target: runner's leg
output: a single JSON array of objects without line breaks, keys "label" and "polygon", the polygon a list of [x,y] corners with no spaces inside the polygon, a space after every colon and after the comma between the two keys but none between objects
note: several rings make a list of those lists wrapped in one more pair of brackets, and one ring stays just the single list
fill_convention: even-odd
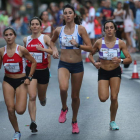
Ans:
[{"label": "runner's leg", "polygon": [[114,77],[110,79],[110,83],[111,93],[111,104],[110,109],[111,115],[110,113],[111,117],[111,121],[115,121],[115,119],[118,107],[118,94],[119,92],[121,79],[118,77]]},{"label": "runner's leg", "polygon": [[78,121],[77,120],[78,111],[80,103],[79,93],[80,95],[80,90],[82,82],[84,72],[79,72],[81,73],[77,73],[71,74],[71,79],[72,91],[71,95],[72,101],[72,105],[73,115],[72,122]]}]

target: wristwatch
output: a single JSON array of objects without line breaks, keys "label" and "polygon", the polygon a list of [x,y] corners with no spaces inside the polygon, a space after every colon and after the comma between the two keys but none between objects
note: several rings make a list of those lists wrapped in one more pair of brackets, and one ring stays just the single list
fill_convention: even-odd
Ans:
[{"label": "wristwatch", "polygon": [[121,59],[121,64],[123,64],[123,59]]},{"label": "wristwatch", "polygon": [[27,80],[28,78],[31,82],[32,81],[32,77],[29,77],[28,75]]},{"label": "wristwatch", "polygon": [[80,44],[78,44],[77,48],[80,48]]}]

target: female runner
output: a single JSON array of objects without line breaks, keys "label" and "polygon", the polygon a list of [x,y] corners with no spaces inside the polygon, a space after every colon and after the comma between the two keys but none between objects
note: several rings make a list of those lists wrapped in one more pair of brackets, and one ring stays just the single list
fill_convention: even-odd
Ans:
[{"label": "female runner", "polygon": [[[48,35],[50,38],[52,36],[53,28],[52,22],[49,22],[48,16],[48,12],[47,11],[43,11],[40,16],[41,21],[42,19],[42,24],[41,33],[44,34]],[[52,55],[48,54],[48,60],[49,64],[48,65],[50,77],[51,77],[50,69],[51,63],[51,56]]]},{"label": "female runner", "polygon": [[[37,132],[37,126],[35,122],[36,118],[36,98],[38,92],[38,95],[41,105],[44,106],[46,105],[46,93],[49,81],[49,75],[48,62],[48,58],[47,60],[48,53],[52,55],[52,51],[49,47],[50,43],[50,37],[47,35],[45,35],[41,34],[41,27],[42,23],[40,19],[37,17],[35,17],[30,20],[30,29],[32,33],[32,35],[24,38],[24,45],[26,48],[35,59],[37,63],[36,71],[35,72],[33,76],[33,78],[29,86],[28,85],[29,101],[29,105],[28,107],[31,120],[30,128],[33,133]],[[31,63],[28,61],[27,60],[26,72],[27,76],[29,72],[30,71]]]},{"label": "female runner", "polygon": [[[74,9],[71,5],[68,4],[64,6],[63,12],[64,22],[64,26],[56,28],[52,37],[51,42],[51,47],[53,50],[53,56],[54,58],[58,58],[58,51],[54,44],[59,37],[60,42],[61,52],[61,54],[60,59],[58,67],[58,76],[60,91],[61,100],[62,104],[62,109],[59,118],[59,122],[63,124],[66,120],[66,115],[68,111],[68,108],[66,103],[67,99],[67,92],[69,84],[69,79],[71,75],[71,84],[72,88],[71,92],[72,104],[73,115],[72,120],[72,133],[79,133],[79,130],[77,120],[78,111],[80,103],[79,95],[83,77],[84,71],[81,53],[81,50],[90,51],[92,51],[92,46],[90,40],[86,31],[84,27],[80,25],[81,23],[81,19],[75,14],[75,10]],[[83,45],[83,41],[84,43],[86,45]]]},{"label": "female runner", "polygon": [[[109,97],[109,88],[110,86],[111,95],[110,118],[110,128],[113,130],[119,130],[119,127],[116,125],[115,120],[116,115],[118,107],[118,96],[121,80],[121,72],[120,63],[126,64],[130,64],[132,61],[131,57],[128,51],[125,43],[121,40],[115,37],[115,35],[117,28],[116,24],[112,21],[107,21],[104,23],[104,27],[105,37],[102,38],[97,40],[93,47],[93,51],[89,54],[89,58],[92,63],[98,69],[98,92],[99,98],[101,102],[105,102]],[[93,58],[93,55],[97,52],[95,51],[99,51],[99,56],[100,62],[95,62]],[[121,50],[124,54],[126,58],[124,59],[120,59],[120,52]]]},{"label": "female runner", "polygon": [[[17,118],[15,114],[15,110],[19,115],[21,115],[25,112],[26,108],[27,100],[27,85],[29,85],[35,70],[36,66],[36,62],[35,60],[29,53],[25,48],[15,43],[16,35],[16,33],[13,28],[9,27],[8,27],[4,30],[3,35],[7,45],[1,48],[0,49],[0,69],[1,67],[2,61],[4,66],[5,72],[5,74],[2,86],[3,90],[4,97],[7,108],[9,119],[15,131],[15,133],[13,139],[14,140],[19,140],[21,136],[21,134],[18,125]],[[31,70],[30,70],[28,75],[26,77],[25,68],[25,58],[31,62]],[[16,101],[15,99],[16,97]]]}]

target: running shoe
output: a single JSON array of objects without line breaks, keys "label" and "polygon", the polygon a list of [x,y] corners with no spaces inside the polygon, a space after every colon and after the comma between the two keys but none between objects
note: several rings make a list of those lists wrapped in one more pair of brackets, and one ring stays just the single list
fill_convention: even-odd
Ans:
[{"label": "running shoe", "polygon": [[61,111],[59,118],[59,122],[61,123],[64,123],[66,120],[66,115],[68,111],[68,108],[64,110],[62,108]]},{"label": "running shoe", "polygon": [[40,101],[40,104],[43,106],[45,106],[47,101],[47,98],[46,98],[42,101]]},{"label": "running shoe", "polygon": [[14,134],[14,136],[12,140],[20,140],[21,136],[21,133],[17,132]]},{"label": "running shoe", "polygon": [[50,70],[49,73],[49,78],[53,77],[52,76]]},{"label": "running shoe", "polygon": [[119,128],[116,124],[115,121],[111,121],[113,122],[110,122],[110,129],[113,130],[119,130]]},{"label": "running shoe", "polygon": [[34,133],[38,132],[36,123],[35,122],[31,122],[30,127],[31,132]]},{"label": "running shoe", "polygon": [[79,133],[79,129],[77,121],[73,123],[72,121],[72,134],[78,134]]}]

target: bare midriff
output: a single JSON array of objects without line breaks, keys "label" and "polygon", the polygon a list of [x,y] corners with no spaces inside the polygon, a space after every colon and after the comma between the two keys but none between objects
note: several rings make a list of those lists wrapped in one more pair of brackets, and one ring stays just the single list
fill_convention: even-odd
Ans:
[{"label": "bare midriff", "polygon": [[7,77],[15,79],[25,77],[27,75],[24,73],[20,74],[5,74],[6,77],[7,75]]},{"label": "bare midriff", "polygon": [[77,63],[82,61],[81,50],[79,49],[75,50],[77,49],[71,49],[73,50],[68,49],[70,50],[66,49],[61,49],[61,53],[60,60],[65,62],[72,63]]},{"label": "bare midriff", "polygon": [[101,64],[101,68],[107,71],[110,71],[115,69],[120,66],[118,65],[120,64],[115,64],[115,63],[111,61],[113,60],[106,60],[100,59]]}]

